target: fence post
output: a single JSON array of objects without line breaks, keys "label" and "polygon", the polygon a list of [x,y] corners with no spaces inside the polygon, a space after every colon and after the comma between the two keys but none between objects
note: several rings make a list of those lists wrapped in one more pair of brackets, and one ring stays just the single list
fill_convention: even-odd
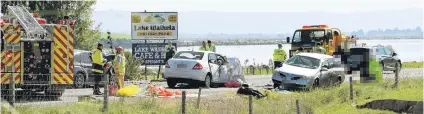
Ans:
[{"label": "fence post", "polygon": [[196,108],[199,109],[200,108],[200,104],[201,94],[201,87],[199,87],[198,97],[197,102]]},{"label": "fence post", "polygon": [[349,77],[350,93],[350,99],[353,100],[353,87],[352,76]]},{"label": "fence post", "polygon": [[186,91],[182,91],[182,103],[181,110],[182,114],[186,114]]},{"label": "fence post", "polygon": [[157,74],[157,78],[155,79],[159,80],[161,68],[161,65],[159,65],[159,68]]},{"label": "fence post", "polygon": [[[9,82],[10,80],[9,87],[10,87],[9,94],[9,98],[11,107],[14,107],[15,105],[14,106],[15,102],[15,89],[14,78],[13,77],[14,73],[11,73],[11,75],[9,75],[9,79],[10,77]],[[14,67],[13,64],[12,67]]]},{"label": "fence post", "polygon": [[109,92],[108,88],[109,82],[109,76],[110,78],[109,74],[106,74],[106,82],[104,84],[104,95],[103,93],[104,97],[104,104],[102,112],[103,110],[103,112],[107,112],[108,110],[108,96]]},{"label": "fence post", "polygon": [[296,100],[296,108],[297,114],[300,114],[300,109],[299,102],[300,101]]},{"label": "fence post", "polygon": [[145,75],[145,80],[148,80],[147,73],[147,65],[145,65],[144,73]]},{"label": "fence post", "polygon": [[[399,69],[396,69],[395,74],[395,82],[393,87],[396,88],[398,88],[399,80]],[[394,68],[400,68],[398,65],[400,64],[396,64],[396,67]]]},{"label": "fence post", "polygon": [[253,99],[251,94],[250,96],[249,94],[249,114],[253,114],[253,106],[252,99]]},{"label": "fence post", "polygon": [[259,66],[258,68],[259,70],[259,74],[262,74],[262,67]]}]

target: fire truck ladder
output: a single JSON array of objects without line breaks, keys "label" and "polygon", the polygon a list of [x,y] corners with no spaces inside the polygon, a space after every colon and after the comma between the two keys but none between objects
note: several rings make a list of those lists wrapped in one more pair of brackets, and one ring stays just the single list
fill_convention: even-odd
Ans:
[{"label": "fire truck ladder", "polygon": [[48,32],[44,29],[28,11],[25,7],[17,6],[8,6],[9,15],[10,14],[12,14],[12,17],[16,18],[20,24],[26,32],[26,34],[27,38],[36,39],[43,39],[47,36]]}]

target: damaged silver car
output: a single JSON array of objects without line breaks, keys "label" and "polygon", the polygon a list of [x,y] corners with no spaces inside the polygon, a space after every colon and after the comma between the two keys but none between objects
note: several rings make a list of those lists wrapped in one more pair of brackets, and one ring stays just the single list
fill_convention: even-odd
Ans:
[{"label": "damaged silver car", "polygon": [[274,84],[274,88],[280,87],[281,89],[300,88],[305,88],[321,86],[327,86],[335,84],[337,85],[342,83],[344,81],[345,77],[344,69],[341,65],[341,61],[331,56],[322,54],[314,53],[299,53],[289,59],[283,63],[282,67],[275,69],[274,74],[273,72],[272,80]]}]

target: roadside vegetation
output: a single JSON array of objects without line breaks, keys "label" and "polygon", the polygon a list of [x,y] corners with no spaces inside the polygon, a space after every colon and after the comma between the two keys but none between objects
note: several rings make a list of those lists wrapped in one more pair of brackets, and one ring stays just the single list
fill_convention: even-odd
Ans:
[{"label": "roadside vegetation", "polygon": [[403,62],[402,64],[402,68],[423,68],[424,62],[418,62],[414,61],[412,62]]},{"label": "roadside vegetation", "polygon": [[[393,81],[389,80],[383,83],[375,84],[354,84],[354,99],[352,102],[349,98],[349,88],[348,84],[341,85],[340,87],[319,88],[309,92],[296,92],[289,94],[280,94],[280,93],[267,90],[260,90],[268,96],[263,99],[254,99],[253,104],[253,111],[257,114],[267,114],[276,113],[280,114],[295,113],[296,109],[295,101],[299,99],[300,109],[301,113],[334,114],[355,114],[378,113],[385,113],[390,114],[395,112],[366,109],[359,109],[355,108],[355,105],[361,105],[374,100],[385,99],[395,99],[421,101],[423,100],[423,80],[419,78],[411,78],[407,79],[401,79],[399,88],[395,89],[392,88]],[[230,93],[215,95],[210,95],[206,97],[202,97],[200,109],[195,109],[196,102],[196,98],[187,97],[187,113],[192,114],[212,114],[221,113],[244,114],[248,114],[248,97],[244,96],[236,95],[234,91]],[[161,99],[149,98],[133,98],[128,98],[124,101],[116,101],[110,102],[109,109],[112,114],[124,113],[127,114],[157,114],[180,113],[181,99],[179,98],[165,98]],[[99,101],[83,101],[75,104],[49,107],[16,107],[17,111],[22,114],[54,114],[58,113],[77,114],[100,114],[103,102]],[[6,113],[8,109],[2,109],[2,113]]]}]

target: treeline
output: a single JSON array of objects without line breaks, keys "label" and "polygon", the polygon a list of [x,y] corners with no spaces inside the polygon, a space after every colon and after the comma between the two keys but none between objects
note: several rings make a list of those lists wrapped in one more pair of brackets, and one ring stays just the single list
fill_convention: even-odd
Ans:
[{"label": "treeline", "polygon": [[419,27],[414,28],[416,29],[409,29],[411,28],[405,29],[400,29],[396,27],[397,28],[391,29],[387,29],[383,30],[381,29],[375,30],[371,30],[366,32],[361,29],[360,30],[351,32],[351,35],[356,35],[357,37],[361,37],[368,36],[366,37],[381,36],[423,36],[423,32],[421,28]]}]

